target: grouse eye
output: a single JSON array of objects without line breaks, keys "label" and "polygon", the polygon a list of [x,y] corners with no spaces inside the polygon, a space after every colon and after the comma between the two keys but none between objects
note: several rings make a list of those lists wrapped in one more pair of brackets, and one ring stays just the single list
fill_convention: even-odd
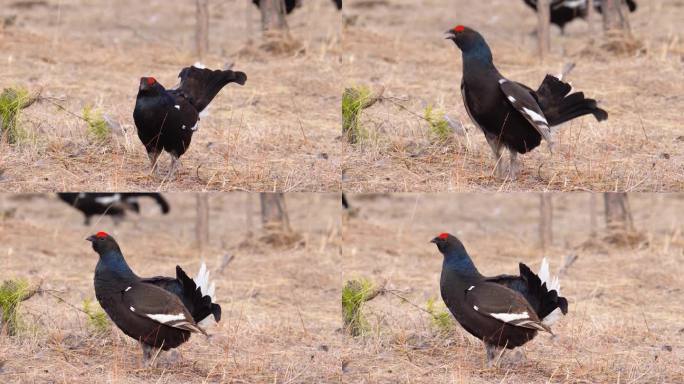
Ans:
[{"label": "grouse eye", "polygon": [[459,33],[459,32],[463,32],[465,27],[461,25],[459,25],[453,28],[454,32]]},{"label": "grouse eye", "polygon": [[156,81],[153,77],[148,77],[146,80],[147,85],[149,86],[153,85]]}]

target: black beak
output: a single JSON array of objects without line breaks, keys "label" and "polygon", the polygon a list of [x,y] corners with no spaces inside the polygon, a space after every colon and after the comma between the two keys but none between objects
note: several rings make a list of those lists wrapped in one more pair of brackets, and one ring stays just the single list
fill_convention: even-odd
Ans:
[{"label": "black beak", "polygon": [[449,39],[454,40],[456,35],[455,34],[453,30],[448,30],[447,32],[446,30],[444,37],[445,39]]},{"label": "black beak", "polygon": [[150,88],[150,87],[147,83],[147,79],[143,77],[143,78],[140,79],[140,84],[139,89],[142,90],[146,90]]},{"label": "black beak", "polygon": [[440,238],[436,237],[434,238],[429,242],[432,243],[436,243],[440,240],[438,239]]},{"label": "black beak", "polygon": [[92,242],[96,239],[95,235],[92,235],[88,237],[87,236],[86,240]]}]

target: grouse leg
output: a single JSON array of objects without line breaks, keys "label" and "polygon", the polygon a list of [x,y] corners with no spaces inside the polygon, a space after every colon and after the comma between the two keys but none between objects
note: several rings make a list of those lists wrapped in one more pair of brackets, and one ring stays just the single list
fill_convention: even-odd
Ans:
[{"label": "grouse leg", "polygon": [[143,365],[146,367],[154,366],[156,359],[160,353],[162,349],[158,349],[152,346],[142,343],[141,344],[143,351]]},{"label": "grouse leg", "polygon": [[151,358],[153,348],[147,344],[141,343],[141,345],[143,352],[143,366],[148,366]]},{"label": "grouse leg", "polygon": [[182,358],[178,350],[172,350],[165,355],[165,361],[167,361],[171,363],[178,363],[182,361]]},{"label": "grouse leg", "polygon": [[167,175],[166,179],[169,180],[173,177],[180,165],[180,161],[178,156],[172,153],[171,156],[172,156],[172,160],[170,169],[168,174]]},{"label": "grouse leg", "polygon": [[157,161],[160,154],[160,152],[149,151],[147,154],[151,164],[151,173],[153,173],[158,170],[157,165]]},{"label": "grouse leg", "polygon": [[503,353],[499,352],[500,348],[495,345],[486,343],[485,345],[487,357],[487,367],[490,368],[494,366],[502,354]]},{"label": "grouse leg", "polygon": [[520,167],[518,157],[517,159],[518,154],[515,150],[509,149],[510,154],[510,158],[509,175],[511,179],[511,180],[515,180],[517,177]]},{"label": "grouse leg", "polygon": [[527,358],[523,350],[522,349],[518,349],[513,353],[512,357],[509,357],[510,361],[516,363],[518,363],[526,360]]},{"label": "grouse leg", "polygon": [[495,173],[498,178],[503,178],[504,172],[502,162],[502,146],[496,138],[485,137],[492,151],[495,161]]}]

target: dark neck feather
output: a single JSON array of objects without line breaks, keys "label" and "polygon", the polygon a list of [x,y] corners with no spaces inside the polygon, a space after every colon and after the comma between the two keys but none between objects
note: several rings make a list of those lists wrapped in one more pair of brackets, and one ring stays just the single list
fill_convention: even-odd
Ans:
[{"label": "dark neck feather", "polygon": [[109,282],[110,283],[119,283],[126,284],[138,278],[128,265],[119,250],[115,249],[104,252],[100,257],[100,259],[96,267],[96,279]]},{"label": "dark neck feather", "polygon": [[485,41],[475,42],[469,49],[462,51],[462,57],[464,66],[475,66],[487,68],[494,68],[493,59],[491,51]]},{"label": "dark neck feather", "polygon": [[445,245],[444,249],[441,250],[444,256],[443,263],[443,269],[451,271],[463,276],[481,277],[481,275],[475,266],[463,245],[460,243],[450,243]]},{"label": "dark neck feather", "polygon": [[443,268],[457,273],[460,275],[469,276],[481,276],[481,275],[470,258],[449,258],[445,257],[443,263]]},{"label": "dark neck feather", "polygon": [[496,71],[493,62],[493,58],[491,50],[484,38],[478,34],[474,34],[463,40],[458,43],[459,47],[462,51],[462,55],[464,75],[477,76],[478,73]]}]

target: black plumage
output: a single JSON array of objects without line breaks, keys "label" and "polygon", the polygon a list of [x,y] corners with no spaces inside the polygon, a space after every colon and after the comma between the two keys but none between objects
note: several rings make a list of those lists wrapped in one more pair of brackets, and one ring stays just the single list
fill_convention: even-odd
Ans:
[{"label": "black plumage", "polygon": [[[284,0],[286,14],[290,14],[292,12],[297,8],[301,6],[301,0]],[[340,10],[342,9],[342,0],[333,0],[334,3],[337,9]],[[257,8],[260,7],[260,0],[252,0],[252,2]]]},{"label": "black plumage", "polygon": [[[576,18],[580,18],[585,19],[588,14],[588,5],[586,0],[581,1],[575,0],[552,0],[550,3],[550,22],[556,25],[561,29],[561,33],[564,33],[565,25]],[[634,12],[637,8],[636,2],[633,0],[625,0],[630,12]],[[525,4],[536,11],[537,7],[537,0],[524,0]],[[600,13],[602,13],[602,0],[594,0],[594,8]]]},{"label": "black plumage", "polygon": [[178,160],[187,150],[200,119],[199,113],[203,111],[223,87],[230,83],[245,84],[247,78],[244,72],[228,70],[219,70],[201,69],[193,66],[182,69],[179,74],[180,82],[177,88],[166,89],[152,77],[145,77],[141,78],[133,116],[137,129],[138,136],[145,147],[153,169],[156,167],[158,158],[163,149],[172,156],[172,164],[169,172],[169,176],[173,175],[178,165]]},{"label": "black plumage", "polygon": [[552,148],[553,143],[551,127],[583,115],[592,114],[599,121],[607,119],[607,112],[598,107],[595,100],[586,98],[582,92],[570,93],[572,86],[548,74],[536,92],[523,84],[507,80],[494,66],[491,50],[482,36],[476,31],[464,26],[458,26],[446,32],[446,38],[455,42],[462,52],[463,68],[461,90],[466,110],[473,121],[483,132],[496,160],[495,168],[499,177],[504,175],[501,164],[502,148],[507,148],[510,153],[510,177],[515,178],[517,171],[517,155],[526,153],[537,147],[544,138]]},{"label": "black plumage", "polygon": [[89,225],[92,216],[97,215],[104,215],[111,216],[117,222],[125,217],[125,212],[128,211],[139,213],[140,209],[138,201],[139,197],[147,197],[153,199],[160,207],[161,211],[165,214],[169,213],[170,207],[168,203],[161,194],[157,193],[82,193],[58,193],[58,197],[63,201],[83,213],[85,218],[85,225]]},{"label": "black plumage", "polygon": [[350,206],[348,202],[344,193],[342,193],[342,205],[344,209],[350,209]]},{"label": "black plumage", "polygon": [[[286,14],[290,14],[294,9],[301,6],[301,0],[284,0]],[[252,0],[252,2],[258,9],[260,6],[260,0]]]},{"label": "black plumage", "polygon": [[177,347],[189,339],[192,333],[207,334],[198,324],[213,315],[214,321],[220,321],[221,307],[212,302],[213,285],[209,285],[205,264],[203,264],[196,281],[189,278],[180,267],[176,267],[176,279],[164,277],[140,278],[128,266],[116,241],[107,233],[100,232],[87,238],[92,243],[92,247],[100,256],[95,270],[94,283],[97,300],[114,323],[127,335],[139,341],[143,348],[143,356],[146,361],[156,354],[156,350],[166,350]]},{"label": "black plumage", "polygon": [[544,259],[538,276],[525,265],[520,263],[520,276],[504,275],[489,277],[482,276],[475,266],[462,243],[455,237],[444,232],[432,240],[444,256],[440,281],[441,295],[446,305],[459,323],[468,332],[484,342],[487,352],[488,362],[491,364],[499,349],[504,348],[511,349],[522,345],[535,337],[539,331],[551,332],[550,326],[568,311],[567,299],[559,296],[560,285],[557,279],[551,280],[548,270],[548,265]]},{"label": "black plumage", "polygon": [[[179,266],[176,266],[176,278],[158,276],[150,278],[142,278],[143,282],[155,285],[164,289],[178,296],[196,321],[200,322],[211,315],[216,322],[220,321],[221,315],[221,309],[219,305],[212,302],[213,287],[207,287],[208,292],[207,296],[202,294],[202,290],[193,279],[188,276]],[[205,276],[209,276],[203,263],[197,278],[206,280]]]}]

